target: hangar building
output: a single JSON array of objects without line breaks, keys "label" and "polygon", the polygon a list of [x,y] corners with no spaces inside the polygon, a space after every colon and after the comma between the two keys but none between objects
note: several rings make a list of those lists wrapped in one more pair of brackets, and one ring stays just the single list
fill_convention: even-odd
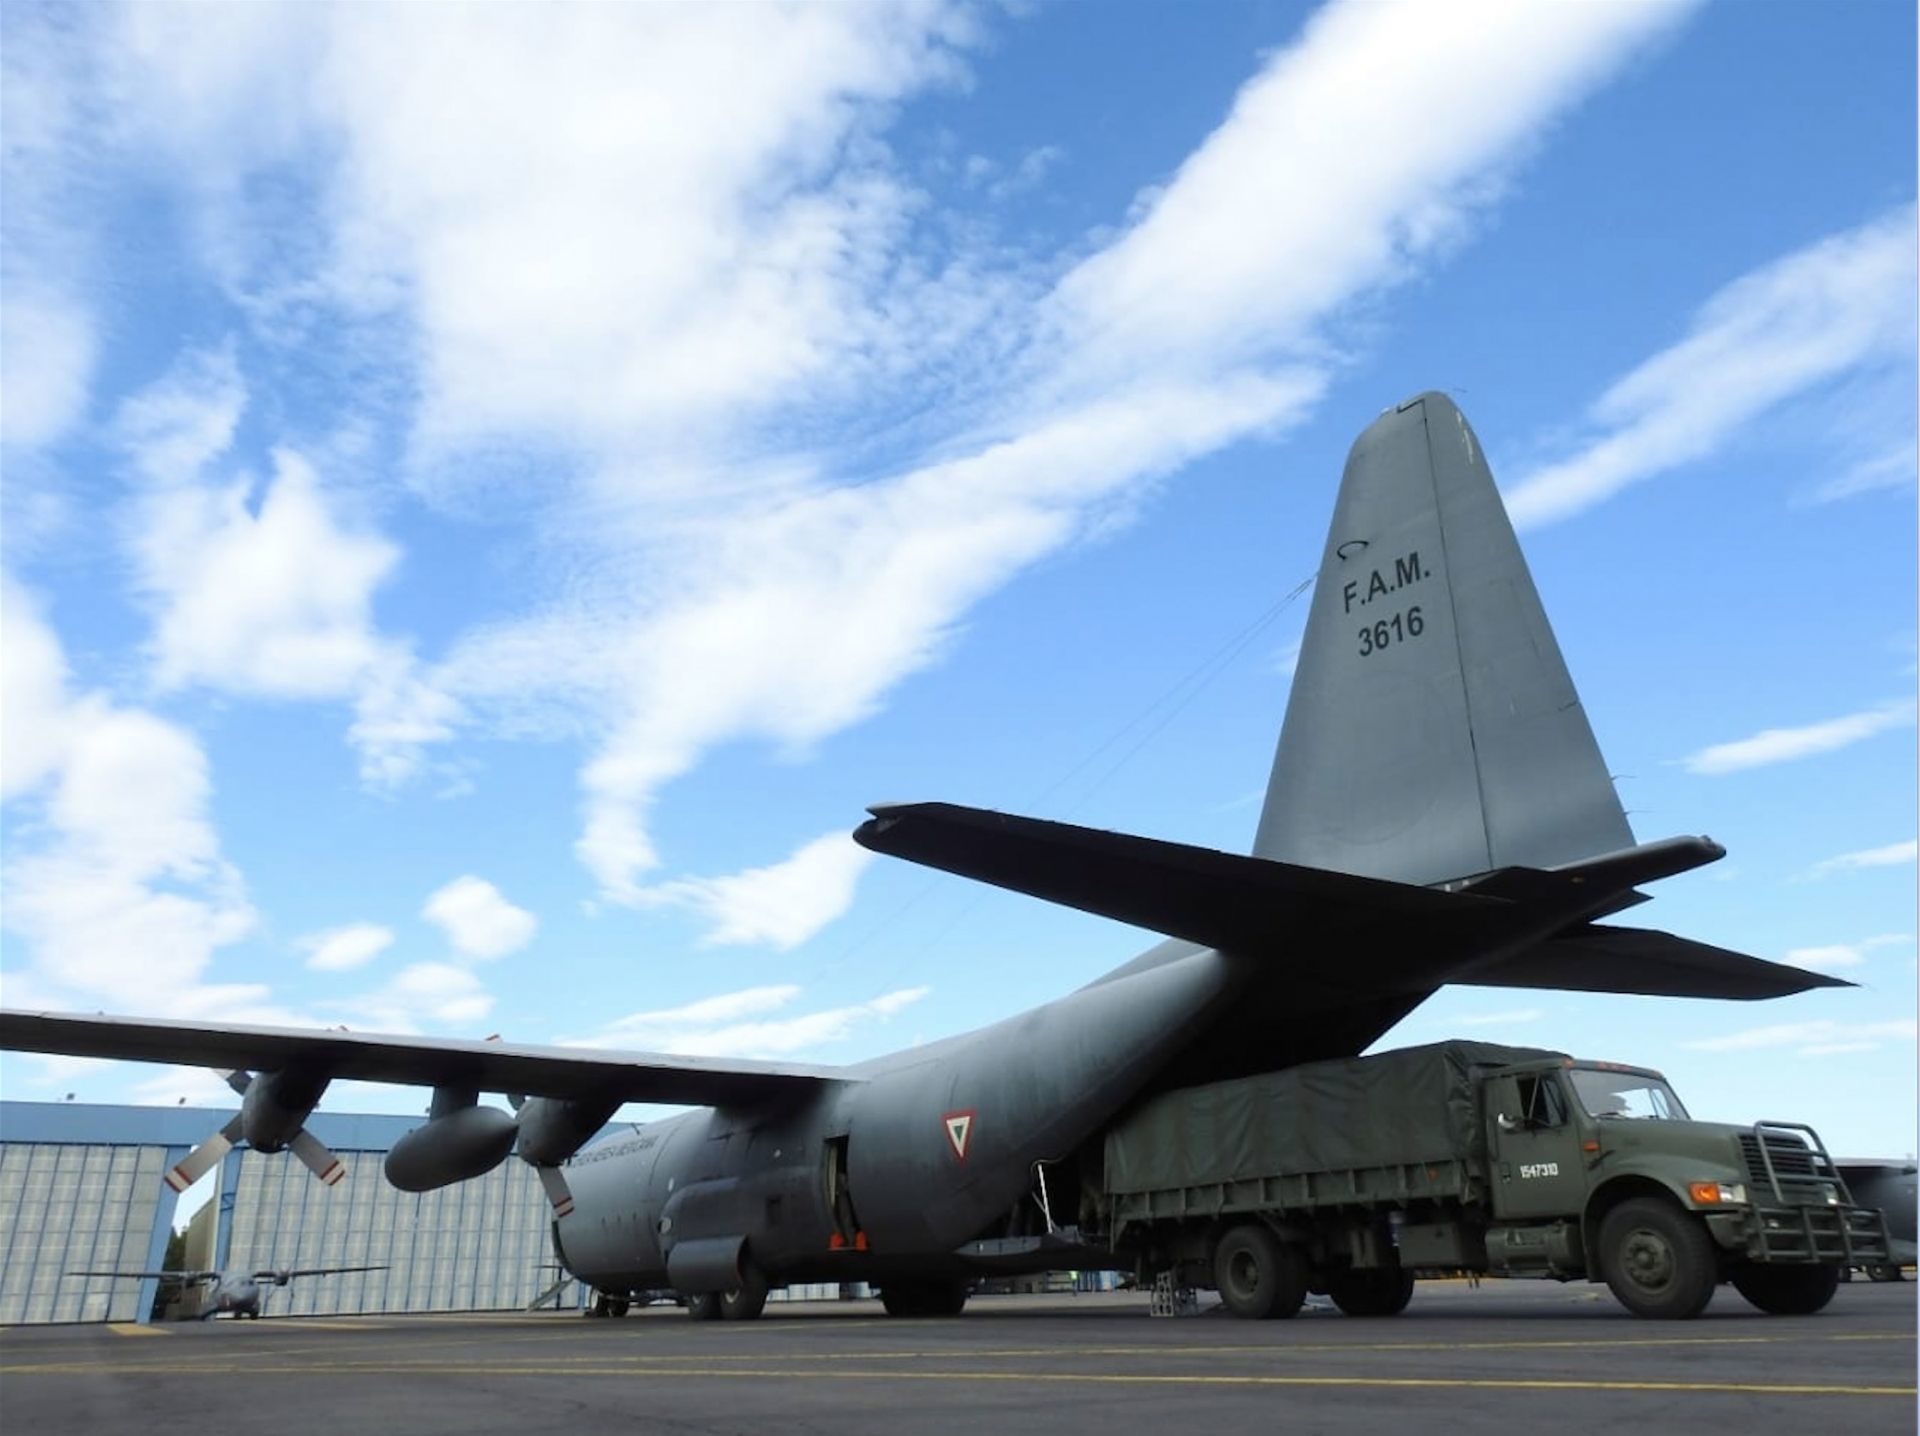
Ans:
[{"label": "hangar building", "polygon": [[[326,1188],[288,1154],[262,1155],[242,1145],[220,1164],[215,1268],[387,1265],[388,1270],[302,1280],[270,1293],[268,1315],[518,1310],[551,1289],[559,1276],[550,1247],[548,1205],[533,1169],[513,1159],[478,1179],[426,1194],[403,1193],[387,1185],[380,1168],[386,1150],[420,1118],[314,1112],[307,1127],[346,1161],[348,1175]],[[0,1102],[0,1324],[88,1321],[146,1321],[156,1283],[70,1277],[75,1269],[159,1269],[179,1200],[163,1181],[163,1173],[232,1115],[207,1109]],[[581,1303],[579,1283],[554,1293],[565,1306]]]}]

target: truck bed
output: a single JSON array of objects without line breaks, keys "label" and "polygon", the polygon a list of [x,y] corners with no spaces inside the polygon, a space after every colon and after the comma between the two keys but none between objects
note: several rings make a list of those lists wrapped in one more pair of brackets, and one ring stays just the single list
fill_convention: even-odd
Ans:
[{"label": "truck bed", "polygon": [[1277,1072],[1169,1092],[1152,1099],[1109,1130],[1104,1143],[1103,1194],[1114,1234],[1133,1223],[1253,1210],[1305,1210],[1332,1206],[1393,1205],[1436,1199],[1471,1199],[1484,1166],[1485,1139],[1474,1095],[1474,1076],[1479,1071],[1562,1055],[1541,1049],[1452,1041],[1366,1057],[1302,1065]]}]

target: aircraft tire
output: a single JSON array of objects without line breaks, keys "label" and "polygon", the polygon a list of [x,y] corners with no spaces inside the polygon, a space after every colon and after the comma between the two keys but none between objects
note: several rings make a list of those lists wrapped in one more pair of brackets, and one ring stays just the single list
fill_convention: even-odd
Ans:
[{"label": "aircraft tire", "polygon": [[711,1321],[719,1319],[721,1314],[721,1297],[719,1293],[708,1292],[691,1294],[686,1299],[686,1308],[690,1318],[696,1321]]},{"label": "aircraft tire", "polygon": [[1826,1265],[1787,1266],[1744,1265],[1733,1268],[1731,1283],[1748,1302],[1763,1312],[1775,1315],[1807,1315],[1823,1310],[1834,1296],[1839,1280],[1839,1268]]},{"label": "aircraft tire", "polygon": [[1708,1306],[1719,1278],[1713,1243],[1703,1223],[1668,1198],[1641,1197],[1625,1201],[1608,1213],[1601,1225],[1598,1247],[1601,1273],[1618,1301],[1635,1315],[1655,1319],[1692,1319]]},{"label": "aircraft tire", "polygon": [[745,1259],[742,1263],[742,1284],[718,1295],[719,1315],[728,1321],[743,1321],[757,1319],[762,1314],[768,1298],[769,1287],[766,1277],[752,1261]]},{"label": "aircraft tire", "polygon": [[1300,1256],[1263,1223],[1251,1222],[1234,1227],[1222,1237],[1216,1249],[1214,1267],[1215,1285],[1229,1313],[1244,1319],[1281,1319],[1294,1317],[1305,1300],[1307,1276]]},{"label": "aircraft tire", "polygon": [[1349,1317],[1380,1317],[1397,1315],[1406,1308],[1414,1291],[1414,1278],[1399,1266],[1363,1271],[1345,1271],[1328,1281],[1328,1294],[1339,1309]]},{"label": "aircraft tire", "polygon": [[890,1285],[881,1290],[881,1300],[887,1316],[897,1318],[950,1317],[961,1315],[969,1294],[968,1284],[963,1281],[931,1281]]}]

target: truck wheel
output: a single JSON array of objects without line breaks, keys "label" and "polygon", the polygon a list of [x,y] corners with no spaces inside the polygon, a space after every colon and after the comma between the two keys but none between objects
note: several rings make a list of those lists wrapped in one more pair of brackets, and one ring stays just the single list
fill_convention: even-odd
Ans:
[{"label": "truck wheel", "polygon": [[1745,1299],[1763,1312],[1778,1315],[1806,1315],[1819,1311],[1828,1305],[1837,1290],[1839,1271],[1838,1267],[1821,1265],[1790,1266],[1741,1265],[1731,1272],[1731,1282]]},{"label": "truck wheel", "polygon": [[696,1321],[713,1321],[721,1316],[721,1298],[719,1293],[706,1292],[692,1294],[686,1298],[686,1308],[690,1318]]},{"label": "truck wheel", "polygon": [[1702,1223],[1667,1198],[1635,1198],[1618,1205],[1602,1222],[1599,1243],[1600,1271],[1618,1301],[1637,1316],[1660,1319],[1687,1319],[1697,1316],[1709,1303],[1718,1279],[1713,1243]]},{"label": "truck wheel", "polygon": [[1249,1223],[1232,1228],[1217,1246],[1214,1265],[1215,1285],[1229,1313],[1244,1319],[1289,1318],[1296,1314],[1305,1300],[1306,1272],[1296,1253],[1264,1225]]},{"label": "truck wheel", "polygon": [[1414,1279],[1410,1273],[1398,1267],[1361,1271],[1346,1271],[1329,1280],[1328,1293],[1337,1307],[1348,1316],[1375,1317],[1396,1315],[1406,1308],[1414,1291]]}]

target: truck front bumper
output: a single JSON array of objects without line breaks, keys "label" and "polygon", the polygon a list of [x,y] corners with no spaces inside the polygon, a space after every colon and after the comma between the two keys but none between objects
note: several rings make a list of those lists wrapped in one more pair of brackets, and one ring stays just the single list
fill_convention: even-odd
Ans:
[{"label": "truck front bumper", "polygon": [[1891,1245],[1882,1214],[1876,1209],[1837,1205],[1757,1207],[1703,1213],[1708,1229],[1718,1246],[1751,1262],[1789,1264],[1873,1265],[1889,1262]]}]

